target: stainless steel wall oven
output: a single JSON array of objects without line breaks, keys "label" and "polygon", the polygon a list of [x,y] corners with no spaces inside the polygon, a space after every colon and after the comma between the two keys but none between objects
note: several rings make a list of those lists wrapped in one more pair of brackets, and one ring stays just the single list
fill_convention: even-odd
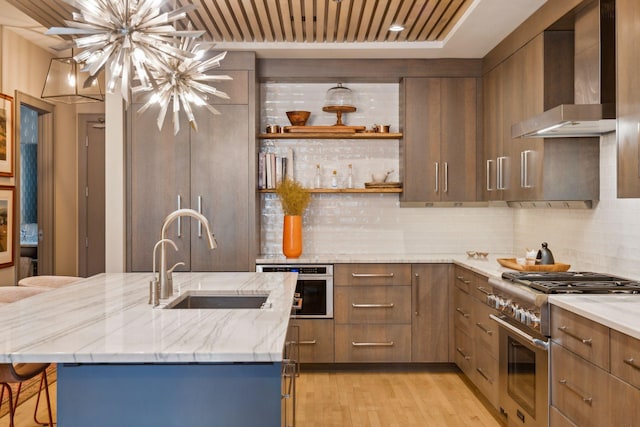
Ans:
[{"label": "stainless steel wall oven", "polygon": [[333,265],[317,265],[313,264],[269,265],[264,264],[256,266],[256,272],[297,272],[298,276],[295,294],[296,302],[293,316],[297,318],[333,318]]}]

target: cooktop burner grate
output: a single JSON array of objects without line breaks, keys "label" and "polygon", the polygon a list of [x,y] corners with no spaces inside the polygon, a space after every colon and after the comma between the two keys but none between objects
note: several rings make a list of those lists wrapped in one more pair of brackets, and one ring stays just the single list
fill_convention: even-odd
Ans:
[{"label": "cooktop burner grate", "polygon": [[502,277],[513,282],[527,286],[535,290],[548,294],[562,294],[577,293],[581,294],[596,293],[640,293],[640,282],[633,281],[614,276],[590,272],[503,272]]}]

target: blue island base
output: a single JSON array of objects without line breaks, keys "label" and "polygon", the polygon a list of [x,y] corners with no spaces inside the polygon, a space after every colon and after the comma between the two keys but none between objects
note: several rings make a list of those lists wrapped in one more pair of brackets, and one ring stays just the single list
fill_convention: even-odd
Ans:
[{"label": "blue island base", "polygon": [[274,427],[281,426],[281,363],[238,363],[232,364],[58,364],[57,407],[58,427],[115,426],[164,426],[196,426],[245,427],[249,426]]}]

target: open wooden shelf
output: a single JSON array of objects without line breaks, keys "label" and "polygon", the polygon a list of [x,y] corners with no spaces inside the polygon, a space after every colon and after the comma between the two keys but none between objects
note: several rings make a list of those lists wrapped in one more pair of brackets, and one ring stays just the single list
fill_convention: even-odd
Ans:
[{"label": "open wooden shelf", "polygon": [[[311,193],[402,193],[402,188],[355,188],[351,189],[343,188],[336,189],[330,188],[324,188],[320,189],[307,189]],[[262,193],[275,193],[275,190],[271,189],[260,189],[259,192]]]},{"label": "open wooden shelf", "polygon": [[317,133],[305,133],[299,132],[297,133],[266,133],[257,135],[259,139],[398,139],[402,138],[402,133],[389,133],[367,132],[343,133],[336,132],[336,133],[325,132]]}]

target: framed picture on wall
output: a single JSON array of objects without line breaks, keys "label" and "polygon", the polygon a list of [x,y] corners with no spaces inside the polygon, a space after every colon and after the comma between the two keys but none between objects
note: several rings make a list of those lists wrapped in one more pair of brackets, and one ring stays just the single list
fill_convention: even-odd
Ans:
[{"label": "framed picture on wall", "polygon": [[7,95],[0,93],[0,176],[10,177],[14,175],[13,168],[13,147],[14,143],[13,138],[13,98]]},{"label": "framed picture on wall", "polygon": [[13,251],[14,243],[14,234],[15,202],[15,191],[14,187],[6,186],[0,186],[0,268],[11,266],[14,264],[14,255]]}]

